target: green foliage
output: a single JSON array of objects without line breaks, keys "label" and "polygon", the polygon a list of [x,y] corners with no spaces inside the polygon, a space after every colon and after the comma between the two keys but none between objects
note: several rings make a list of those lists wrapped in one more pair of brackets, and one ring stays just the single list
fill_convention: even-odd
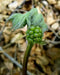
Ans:
[{"label": "green foliage", "polygon": [[17,30],[15,29],[21,28],[25,26],[27,24],[28,29],[26,33],[27,37],[26,35],[26,39],[28,40],[28,45],[24,56],[23,65],[23,75],[28,75],[26,74],[27,72],[27,64],[30,53],[32,47],[34,43],[44,44],[45,42],[42,41],[43,34],[48,28],[45,22],[44,21],[43,15],[38,13],[37,9],[35,8],[32,9],[28,12],[24,14],[18,13],[13,14],[6,20],[8,21],[12,21],[13,27],[12,25],[12,29]]},{"label": "green foliage", "polygon": [[17,30],[15,29],[21,28],[25,26],[27,23],[27,27],[30,28],[32,24],[33,25],[36,26],[40,26],[40,27],[42,30],[42,32],[45,32],[48,28],[44,21],[43,15],[38,13],[37,9],[35,8],[32,9],[28,12],[24,14],[18,13],[13,14],[6,20],[8,21],[12,21],[13,27],[12,25],[12,29]]}]

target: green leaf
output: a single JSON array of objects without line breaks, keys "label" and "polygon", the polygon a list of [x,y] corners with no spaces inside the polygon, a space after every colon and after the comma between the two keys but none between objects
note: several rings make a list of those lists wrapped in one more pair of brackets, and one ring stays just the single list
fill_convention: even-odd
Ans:
[{"label": "green leaf", "polygon": [[13,27],[12,25],[12,29],[16,30],[16,29],[24,27],[26,25],[26,21],[25,14],[23,14],[17,13],[12,15],[6,20],[9,21],[7,20],[12,21]]},{"label": "green leaf", "polygon": [[[11,15],[6,21],[11,21],[17,16],[17,13],[15,13]],[[19,16],[21,14],[19,13],[18,13]]]},{"label": "green leaf", "polygon": [[22,16],[17,16],[16,19],[16,22],[14,19],[12,23],[13,23],[13,27],[11,28],[16,29],[21,28],[25,26],[26,24],[26,20],[25,15],[20,15]]},{"label": "green leaf", "polygon": [[37,25],[41,27],[42,27],[42,25],[44,21],[42,14],[35,14],[33,18],[32,19],[32,24],[36,26]]},{"label": "green leaf", "polygon": [[38,14],[38,12],[36,8],[31,9],[29,12],[26,13],[26,19],[28,28],[30,28],[30,27],[32,24],[31,19],[32,21],[32,16],[33,18],[35,14]]},{"label": "green leaf", "polygon": [[29,12],[29,14],[31,17],[35,15],[36,14],[38,14],[38,12],[37,8],[32,8]]},{"label": "green leaf", "polygon": [[42,26],[42,28],[41,28],[43,33],[48,30],[48,27],[46,23],[45,22]]},{"label": "green leaf", "polygon": [[44,21],[43,15],[38,13],[37,9],[35,8],[32,9],[28,12],[24,14],[18,13],[13,14],[6,20],[8,21],[12,21],[13,27],[12,25],[12,29],[17,30],[15,29],[21,28],[25,26],[27,23],[27,27],[30,28],[32,24],[33,25],[36,26],[40,26],[40,28],[41,28],[43,32],[47,30],[48,28]]},{"label": "green leaf", "polygon": [[38,12],[36,8],[31,9],[28,13],[27,12],[26,19],[28,27],[29,29],[32,24],[32,19],[34,16],[34,15],[38,14]]},{"label": "green leaf", "polygon": [[25,15],[26,19],[27,27],[30,27],[31,25],[31,15],[30,17],[29,13],[28,11]]},{"label": "green leaf", "polygon": [[41,14],[35,14],[33,18],[32,19],[32,25],[36,25],[35,26],[37,25],[41,27],[43,34],[47,29],[48,31],[48,27],[44,21],[43,15]]}]

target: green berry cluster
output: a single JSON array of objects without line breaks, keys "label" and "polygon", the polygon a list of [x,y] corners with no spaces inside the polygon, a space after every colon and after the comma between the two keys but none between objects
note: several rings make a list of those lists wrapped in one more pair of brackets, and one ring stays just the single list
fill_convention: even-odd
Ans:
[{"label": "green berry cluster", "polygon": [[26,34],[26,38],[29,42],[40,43],[42,40],[42,31],[40,27],[38,26],[32,26],[27,30]]}]

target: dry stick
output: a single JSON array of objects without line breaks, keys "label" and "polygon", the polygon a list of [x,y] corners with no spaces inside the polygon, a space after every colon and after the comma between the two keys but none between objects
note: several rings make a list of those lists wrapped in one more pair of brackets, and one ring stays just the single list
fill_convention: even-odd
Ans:
[{"label": "dry stick", "polygon": [[34,8],[34,6],[35,0],[32,0],[32,8]]},{"label": "dry stick", "polygon": [[57,41],[45,40],[46,43],[56,44],[54,45],[59,44],[60,44],[60,41]]},{"label": "dry stick", "polygon": [[[3,54],[15,64],[21,69],[22,69],[22,65],[20,64],[15,60],[13,60],[15,59],[10,56],[5,52],[4,52],[2,48],[3,47],[0,47],[0,51],[3,51],[3,53]],[[27,73],[28,75],[32,75],[28,70]]]},{"label": "dry stick", "polygon": [[27,1],[25,0],[23,0],[23,1],[20,6],[17,7],[13,12],[13,13],[19,9],[22,8],[23,4]]},{"label": "dry stick", "polygon": [[50,29],[50,26],[47,27],[54,33],[56,37],[60,38],[60,36],[58,36],[58,32],[57,34],[51,27]]},{"label": "dry stick", "polygon": [[6,25],[6,22],[5,25],[0,32],[0,40],[1,42],[1,37],[4,29]]},{"label": "dry stick", "polygon": [[[7,48],[13,44],[11,41],[10,43],[6,45],[3,47],[4,49]],[[23,38],[27,36],[25,35],[23,36],[18,40],[24,39]]]},{"label": "dry stick", "polygon": [[21,5],[16,8],[21,8],[26,1],[27,0],[24,0],[21,4]]}]

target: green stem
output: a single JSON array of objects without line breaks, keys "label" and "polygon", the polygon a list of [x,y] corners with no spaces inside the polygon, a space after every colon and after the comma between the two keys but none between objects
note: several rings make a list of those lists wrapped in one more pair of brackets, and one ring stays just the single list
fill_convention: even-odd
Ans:
[{"label": "green stem", "polygon": [[28,60],[30,53],[31,49],[33,45],[32,41],[31,43],[30,41],[27,46],[27,48],[24,55],[23,66],[23,75],[27,75],[27,66]]}]

